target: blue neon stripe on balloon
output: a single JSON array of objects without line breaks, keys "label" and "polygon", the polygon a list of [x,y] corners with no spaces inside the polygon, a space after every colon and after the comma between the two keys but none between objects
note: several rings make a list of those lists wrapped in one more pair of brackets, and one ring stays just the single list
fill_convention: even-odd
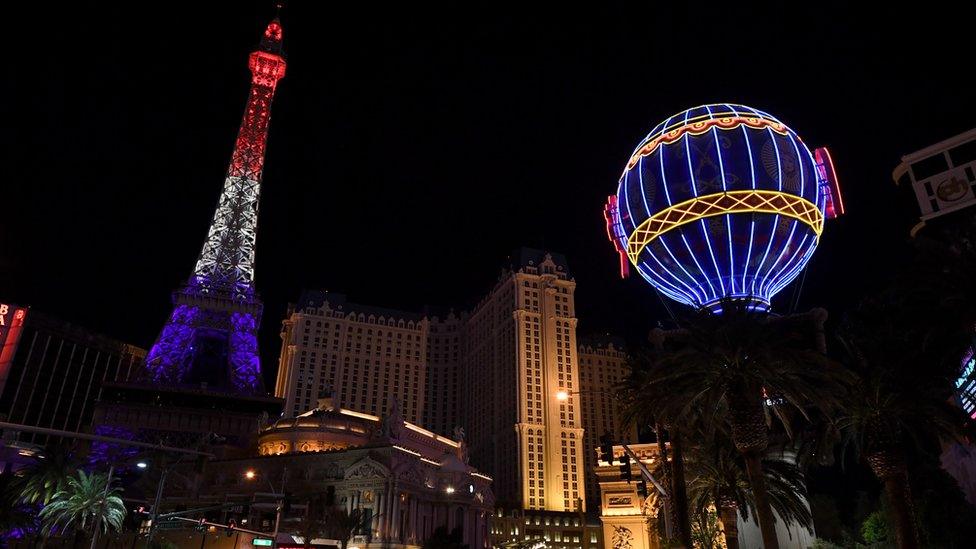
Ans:
[{"label": "blue neon stripe on balloon", "polygon": [[[717,263],[712,245],[710,241],[708,228],[704,218],[699,220],[699,224],[702,230],[715,271],[715,273],[721,288],[721,294],[725,296],[726,292],[722,275]],[[689,175],[694,193],[697,198],[697,184],[691,159],[691,155],[689,139],[689,134],[685,134],[684,138]],[[708,279],[708,274],[702,269],[703,275]]]},{"label": "blue neon stripe on balloon", "polygon": [[682,281],[680,277],[674,277],[680,282],[687,287],[699,298],[699,303],[703,302],[707,300],[707,292],[701,285],[684,266],[675,256],[668,245],[667,246],[665,235],[661,234],[657,239],[662,245],[672,260],[688,277],[692,284],[693,284],[701,291],[701,295],[696,292],[689,286]]},{"label": "blue neon stripe on balloon", "polygon": [[715,289],[705,271],[697,259],[697,257],[691,250],[691,248],[683,232],[683,228],[678,229],[681,234],[681,238],[689,252],[694,262],[703,275],[711,291],[711,299],[716,299],[719,297]]},{"label": "blue neon stripe on balloon", "polygon": [[806,229],[803,237],[790,258],[785,262],[777,274],[773,276],[769,279],[768,287],[765,289],[765,293],[771,299],[778,291],[773,291],[782,281],[786,279],[793,270],[802,265],[798,265],[793,263],[809,238],[811,233]]},{"label": "blue neon stripe on balloon", "polygon": [[[729,271],[728,275],[730,283],[730,290],[731,294],[736,294],[735,283],[735,271],[733,245],[732,230],[732,216],[727,214],[725,216],[728,240],[728,249]],[[723,191],[727,191],[727,183],[723,157],[717,129],[713,127],[712,132],[715,145],[715,149],[718,160]],[[710,116],[710,118],[712,113],[710,108],[706,106]]]},{"label": "blue neon stripe on balloon", "polygon": [[772,280],[771,276],[776,267],[780,262],[788,251],[797,227],[798,221],[794,220],[791,224],[791,230],[784,244],[780,247],[780,251],[775,260],[770,266],[766,274],[763,278],[759,285],[759,295],[769,298],[772,297],[763,291],[768,284],[770,280]]},{"label": "blue neon stripe on balloon", "polygon": [[[697,261],[696,254],[692,251],[682,232],[682,239],[689,254],[697,265],[710,289],[713,297],[715,296],[715,291],[710,281],[708,276]],[[667,180],[664,162],[666,147],[662,146],[658,154],[659,158],[660,171],[662,179],[662,187],[667,189],[669,185]],[[693,280],[697,280],[689,274],[689,277]],[[682,264],[675,259],[675,262],[680,265]],[[704,289],[702,286],[702,290],[704,294]],[[701,287],[699,282],[699,287]]]},{"label": "blue neon stripe on balloon", "polygon": [[[638,269],[638,271],[644,279],[656,288],[676,300],[690,305],[694,303],[693,297],[666,281],[664,277],[658,273],[643,260]],[[660,280],[656,281],[651,278],[651,274],[655,276]]]},{"label": "blue neon stripe on balloon", "polygon": [[672,259],[688,276],[692,283],[699,287],[702,293],[700,294],[664,265],[664,263],[657,258],[650,246],[645,249],[650,257],[670,276],[676,281],[687,289],[697,302],[704,299],[705,291],[697,283],[694,279],[675,258],[667,246],[666,242],[662,239],[663,234],[659,239],[666,251]]},{"label": "blue neon stripe on balloon", "polygon": [[800,258],[789,270],[786,274],[778,277],[778,282],[770,290],[770,295],[776,295],[787,285],[795,279],[806,265],[816,248],[816,238],[811,238],[806,250]]},{"label": "blue neon stripe on balloon", "polygon": [[[624,181],[623,190],[624,194],[623,198],[624,203],[627,209],[628,216],[627,217],[630,221],[632,226],[631,230],[627,232],[632,234],[635,229],[636,231],[637,224],[633,217],[630,206],[628,192],[628,188],[629,170],[624,176]],[[618,209],[619,207],[619,199],[618,201]]]},{"label": "blue neon stripe on balloon", "polygon": [[[795,233],[798,221],[794,220],[791,225],[790,233],[786,241],[781,248],[781,251],[777,258],[770,266],[759,287],[759,293],[770,298],[773,296],[768,292],[769,288],[778,276],[782,274],[782,271],[789,267],[789,262],[779,269],[779,273],[775,276],[771,275],[785,254],[791,247],[793,237]],[[788,133],[795,152],[798,166],[800,169],[801,188],[800,197],[805,184],[805,178],[802,157],[794,139],[791,134]],[[773,137],[774,148],[777,154],[777,166],[781,166],[778,146],[775,140],[775,136],[769,134]],[[800,251],[798,247],[796,251]]]},{"label": "blue neon stripe on balloon", "polygon": [[[778,227],[779,215],[775,215],[775,221],[772,226],[768,243],[762,261],[757,268],[753,280],[753,292],[757,291],[756,285],[756,280],[760,278],[760,272],[765,263],[772,244],[775,239],[775,234]],[[767,132],[770,136],[771,141],[773,146],[777,162],[777,181],[778,189],[782,192],[782,169],[781,160],[778,147],[773,132],[767,128]]]},{"label": "blue neon stripe on balloon", "polygon": [[777,293],[798,276],[800,272],[807,264],[810,258],[817,247],[815,238],[812,238],[808,246],[807,250],[789,273],[784,277],[774,290]]},{"label": "blue neon stripe on balloon", "polygon": [[647,216],[649,217],[652,215],[651,210],[647,202],[645,192],[645,187],[643,177],[643,155],[639,160],[637,166],[642,200]]}]

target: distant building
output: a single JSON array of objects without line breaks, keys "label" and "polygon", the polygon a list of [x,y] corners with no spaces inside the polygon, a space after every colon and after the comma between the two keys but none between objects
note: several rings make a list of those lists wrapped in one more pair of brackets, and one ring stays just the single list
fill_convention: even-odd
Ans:
[{"label": "distant building", "polygon": [[426,392],[423,423],[434,432],[446,434],[453,433],[456,427],[462,426],[461,417],[461,341],[463,324],[461,319],[450,312],[443,320],[436,316],[430,318],[428,335]]},{"label": "distant building", "polygon": [[422,314],[349,303],[344,295],[320,291],[306,291],[290,310],[282,328],[282,344],[275,395],[285,401],[284,416],[295,416],[311,407],[321,395],[328,393],[344,408],[372,414],[380,414],[389,407],[392,398],[399,398],[403,404],[403,414],[409,421],[420,422],[423,414],[426,390],[430,321]]},{"label": "distant building", "polygon": [[906,202],[917,204],[916,219],[910,233],[914,235],[933,220],[976,204],[976,128],[902,157],[902,161],[894,170],[892,175],[895,182],[910,198]]},{"label": "distant building", "polygon": [[[319,399],[316,407],[293,418],[283,418],[263,428],[258,439],[258,455],[210,462],[197,483],[194,476],[178,477],[170,485],[163,505],[164,511],[183,505],[191,508],[240,502],[242,506],[214,512],[212,519],[225,523],[231,519],[250,528],[272,533],[275,521],[275,492],[281,490],[289,496],[288,508],[282,515],[278,546],[300,546],[301,522],[310,500],[321,498],[319,508],[337,506],[349,512],[359,510],[364,516],[365,527],[355,533],[348,547],[403,548],[422,546],[439,526],[460,532],[463,544],[473,549],[490,548],[489,527],[494,501],[490,478],[467,464],[465,442],[442,437],[402,418],[397,401],[392,399],[389,412],[382,417],[342,409],[329,397]],[[191,526],[177,531],[161,530],[159,535],[183,547],[197,547],[200,543]],[[252,546],[252,535],[246,534],[235,546]]]},{"label": "distant building", "polygon": [[579,348],[580,374],[580,401],[584,432],[584,462],[586,477],[587,508],[595,512],[600,506],[600,493],[595,469],[600,435],[610,433],[613,440],[631,443],[637,443],[637,428],[633,425],[627,426],[623,421],[621,408],[614,395],[616,387],[631,371],[623,341],[618,338],[605,336],[580,340]]},{"label": "distant building", "polygon": [[[5,381],[0,388],[0,413],[8,422],[60,430],[79,432],[86,430],[93,415],[94,403],[101,397],[106,383],[129,380],[141,367],[147,351],[57,319],[32,309],[18,308],[22,313],[19,342],[8,341],[11,358]],[[6,435],[24,442],[43,444],[49,440],[47,435],[24,432]]]},{"label": "distant building", "polygon": [[604,548],[601,522],[582,513],[568,513],[553,511],[511,509],[498,507],[492,519],[491,526],[491,536],[493,540],[493,547],[502,548],[538,549],[547,548],[570,549],[600,549]]}]

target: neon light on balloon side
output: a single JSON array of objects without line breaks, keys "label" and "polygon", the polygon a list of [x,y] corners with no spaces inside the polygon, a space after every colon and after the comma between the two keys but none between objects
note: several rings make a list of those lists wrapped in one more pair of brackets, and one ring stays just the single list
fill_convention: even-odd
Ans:
[{"label": "neon light on balloon side", "polygon": [[747,307],[767,311],[774,296],[802,271],[822,237],[829,199],[820,173],[831,171],[829,155],[821,163],[791,128],[767,113],[741,105],[721,104],[700,106],[666,118],[634,150],[618,183],[616,209],[627,214],[628,222],[618,223],[619,232],[607,231],[618,255],[623,247],[627,259],[644,279],[668,298],[693,307],[720,312],[722,299],[745,300]]}]

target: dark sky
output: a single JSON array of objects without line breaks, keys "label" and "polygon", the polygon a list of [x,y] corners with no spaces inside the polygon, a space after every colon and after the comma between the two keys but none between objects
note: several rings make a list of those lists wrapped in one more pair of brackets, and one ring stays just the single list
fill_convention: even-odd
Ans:
[{"label": "dark sky", "polygon": [[[537,15],[496,4],[427,13],[413,7],[394,12],[371,3],[358,12],[340,13],[336,3],[294,1],[282,15],[289,66],[275,101],[261,203],[256,282],[266,304],[261,343],[267,377],[276,369],[277,332],[287,304],[306,286],[342,292],[361,303],[417,310],[425,305],[467,307],[490,288],[507,254],[521,244],[565,252],[576,280],[580,333],[610,331],[636,339],[665,314],[652,290],[639,279],[618,280],[615,254],[605,236],[601,209],[632,149],[652,126],[674,112],[707,102],[738,102],[773,113],[794,128],[810,146],[831,146],[847,202],[849,217],[829,224],[809,268],[800,307],[824,305],[837,312],[900,261],[907,225],[893,215],[895,193],[890,174],[902,155],[976,125],[972,111],[972,19],[925,3],[908,10],[861,15],[810,3],[802,14],[729,7],[719,11],[669,12],[656,7],[599,12],[569,6]],[[7,110],[3,135],[7,172],[0,187],[0,300],[20,303],[148,348],[169,312],[169,295],[191,272],[219,193],[250,81],[245,61],[274,10],[264,2],[213,2],[112,3],[11,14],[3,59]]]}]

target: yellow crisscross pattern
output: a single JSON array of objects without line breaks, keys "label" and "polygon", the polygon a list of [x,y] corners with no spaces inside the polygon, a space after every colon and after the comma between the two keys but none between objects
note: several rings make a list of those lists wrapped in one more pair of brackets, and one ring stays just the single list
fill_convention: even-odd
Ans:
[{"label": "yellow crisscross pattern", "polygon": [[824,215],[815,204],[801,197],[779,191],[751,189],[718,193],[696,197],[671,206],[655,214],[643,222],[628,238],[627,254],[631,262],[637,266],[639,256],[645,247],[656,238],[668,231],[703,218],[732,213],[769,213],[787,216],[807,224],[814,232],[818,240],[822,232],[824,223]]}]

